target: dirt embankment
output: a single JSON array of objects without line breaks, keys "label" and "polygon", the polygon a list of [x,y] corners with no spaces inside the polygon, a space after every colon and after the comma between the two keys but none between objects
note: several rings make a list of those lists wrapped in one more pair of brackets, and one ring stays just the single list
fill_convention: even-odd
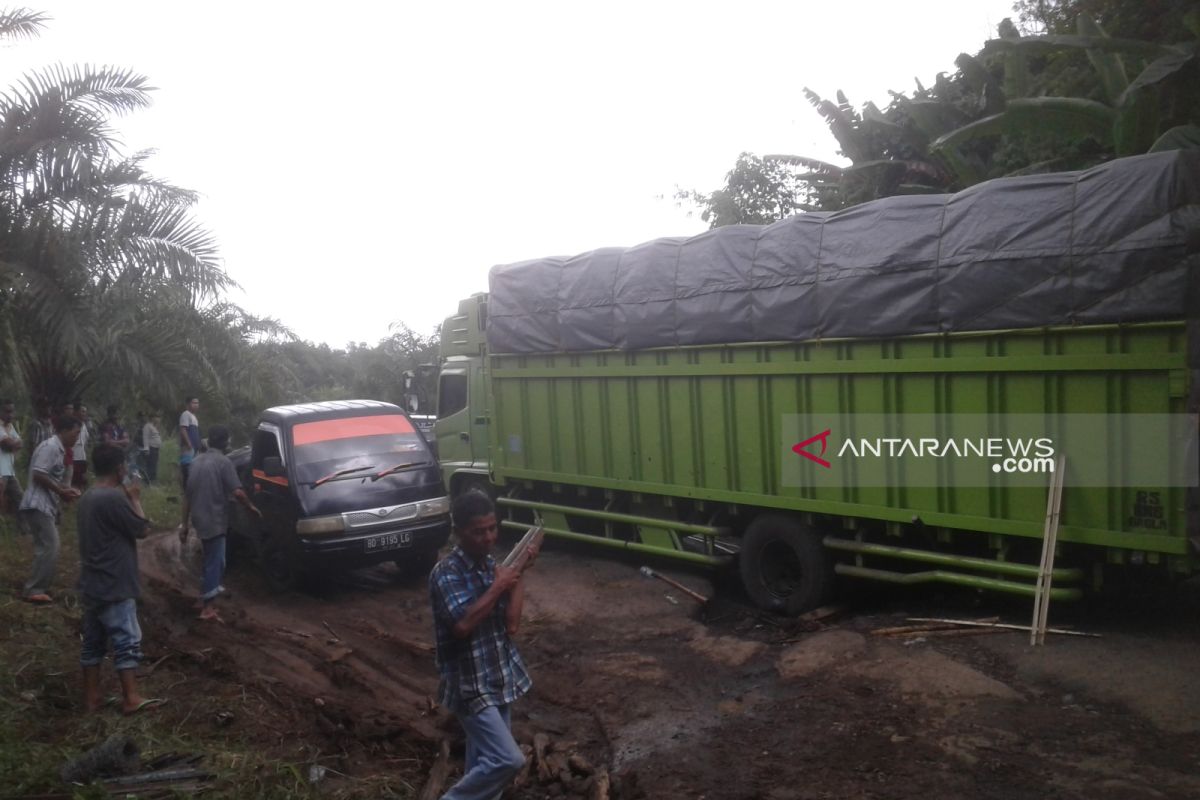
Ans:
[{"label": "dirt embankment", "polygon": [[[613,774],[613,796],[659,798],[1067,798],[1086,800],[1200,796],[1200,684],[1193,675],[1200,653],[1195,630],[1108,630],[1102,639],[1055,639],[1045,648],[1032,651],[1018,633],[906,643],[870,636],[871,629],[899,623],[904,616],[876,609],[840,618],[817,630],[760,615],[735,601],[717,600],[703,616],[685,595],[639,575],[635,564],[557,551],[552,544],[531,575],[521,648],[534,675],[535,689],[514,711],[517,737],[533,745],[536,736]],[[232,569],[223,626],[194,621],[196,554],[164,534],[143,545],[148,641],[176,653],[209,682],[214,702],[246,685],[272,700],[260,719],[238,721],[242,733],[285,756],[301,740],[310,756],[351,775],[401,770],[419,785],[443,735],[457,736],[456,725],[431,707],[436,685],[425,585],[402,582],[391,566],[334,577],[316,594],[266,592],[252,566]],[[529,798],[590,793],[595,782],[579,769],[570,778],[538,780],[536,770],[514,796]],[[714,591],[705,577],[671,573],[705,595]]]}]

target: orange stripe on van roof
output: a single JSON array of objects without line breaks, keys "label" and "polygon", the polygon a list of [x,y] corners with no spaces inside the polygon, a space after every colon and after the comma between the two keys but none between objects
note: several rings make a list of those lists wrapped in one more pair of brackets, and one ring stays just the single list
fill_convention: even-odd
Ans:
[{"label": "orange stripe on van roof", "polygon": [[414,428],[404,416],[398,415],[375,415],[324,420],[298,424],[293,429],[293,445],[298,446],[332,440],[380,435],[414,433]]}]

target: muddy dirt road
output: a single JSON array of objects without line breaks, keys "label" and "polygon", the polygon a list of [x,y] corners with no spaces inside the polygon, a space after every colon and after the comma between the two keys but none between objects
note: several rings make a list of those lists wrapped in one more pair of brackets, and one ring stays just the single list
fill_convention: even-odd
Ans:
[{"label": "muddy dirt road", "polygon": [[[881,604],[818,624],[801,625],[759,615],[735,600],[717,599],[704,613],[682,593],[638,574],[636,563],[566,553],[552,545],[529,576],[526,623],[520,642],[536,686],[513,714],[518,738],[531,743],[536,735],[613,774],[613,796],[624,798],[1076,798],[1089,800],[1200,797],[1200,637],[1186,621],[1148,627],[1138,621],[1088,620],[1103,639],[1055,637],[1042,649],[1032,650],[1020,634],[893,639],[872,635],[872,629],[904,624],[905,614]],[[223,625],[194,621],[195,546],[182,554],[169,533],[144,544],[146,638],[172,654],[198,694],[196,724],[224,725],[286,759],[314,761],[349,775],[403,772],[419,787],[445,731],[457,736],[455,725],[431,707],[436,684],[424,583],[403,580],[391,565],[333,578],[317,593],[270,594],[250,565],[232,568]],[[595,780],[579,769],[539,780],[536,771],[514,797],[587,796]],[[706,577],[672,572],[673,576],[706,595],[715,591]]]}]

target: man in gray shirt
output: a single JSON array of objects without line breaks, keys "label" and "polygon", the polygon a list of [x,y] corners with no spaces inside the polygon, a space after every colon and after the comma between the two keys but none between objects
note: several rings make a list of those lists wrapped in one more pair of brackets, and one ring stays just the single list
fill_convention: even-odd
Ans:
[{"label": "man in gray shirt", "polygon": [[57,526],[60,518],[60,501],[69,502],[79,497],[80,492],[70,486],[71,476],[66,467],[65,454],[74,445],[79,435],[81,421],[73,416],[64,414],[54,421],[55,434],[38,445],[31,458],[28,485],[22,497],[19,509],[23,530],[33,538],[34,558],[30,578],[25,585],[23,595],[26,601],[37,604],[47,604],[53,602],[48,591],[55,575],[60,543]]},{"label": "man in gray shirt", "polygon": [[226,535],[229,525],[228,504],[231,499],[236,500],[251,513],[261,518],[261,512],[251,501],[242,488],[233,464],[225,454],[229,441],[229,431],[223,426],[215,425],[210,428],[207,451],[196,456],[192,462],[187,476],[183,509],[183,524],[180,531],[181,542],[186,542],[190,527],[194,527],[202,543],[204,562],[200,600],[201,604],[200,619],[221,621],[212,603],[223,590],[222,582],[225,568]]}]

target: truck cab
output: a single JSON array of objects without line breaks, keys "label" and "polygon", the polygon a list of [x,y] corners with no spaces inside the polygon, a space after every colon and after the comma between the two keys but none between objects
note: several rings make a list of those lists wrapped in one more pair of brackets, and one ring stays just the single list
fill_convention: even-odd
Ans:
[{"label": "truck cab", "polygon": [[476,294],[460,302],[458,313],[446,319],[441,328],[440,369],[438,378],[437,417],[434,429],[437,452],[441,467],[443,480],[452,496],[473,487],[487,488],[489,472],[488,451],[488,402],[485,375],[485,333],[487,302],[487,294]]},{"label": "truck cab", "polygon": [[262,413],[250,447],[231,455],[248,495],[264,515],[256,521],[237,508],[232,518],[233,533],[255,546],[268,579],[283,589],[319,565],[321,569],[364,566],[391,560],[406,571],[423,571],[432,566],[449,533],[449,503],[436,462],[425,440],[402,408],[370,399],[311,403],[270,408]]}]

